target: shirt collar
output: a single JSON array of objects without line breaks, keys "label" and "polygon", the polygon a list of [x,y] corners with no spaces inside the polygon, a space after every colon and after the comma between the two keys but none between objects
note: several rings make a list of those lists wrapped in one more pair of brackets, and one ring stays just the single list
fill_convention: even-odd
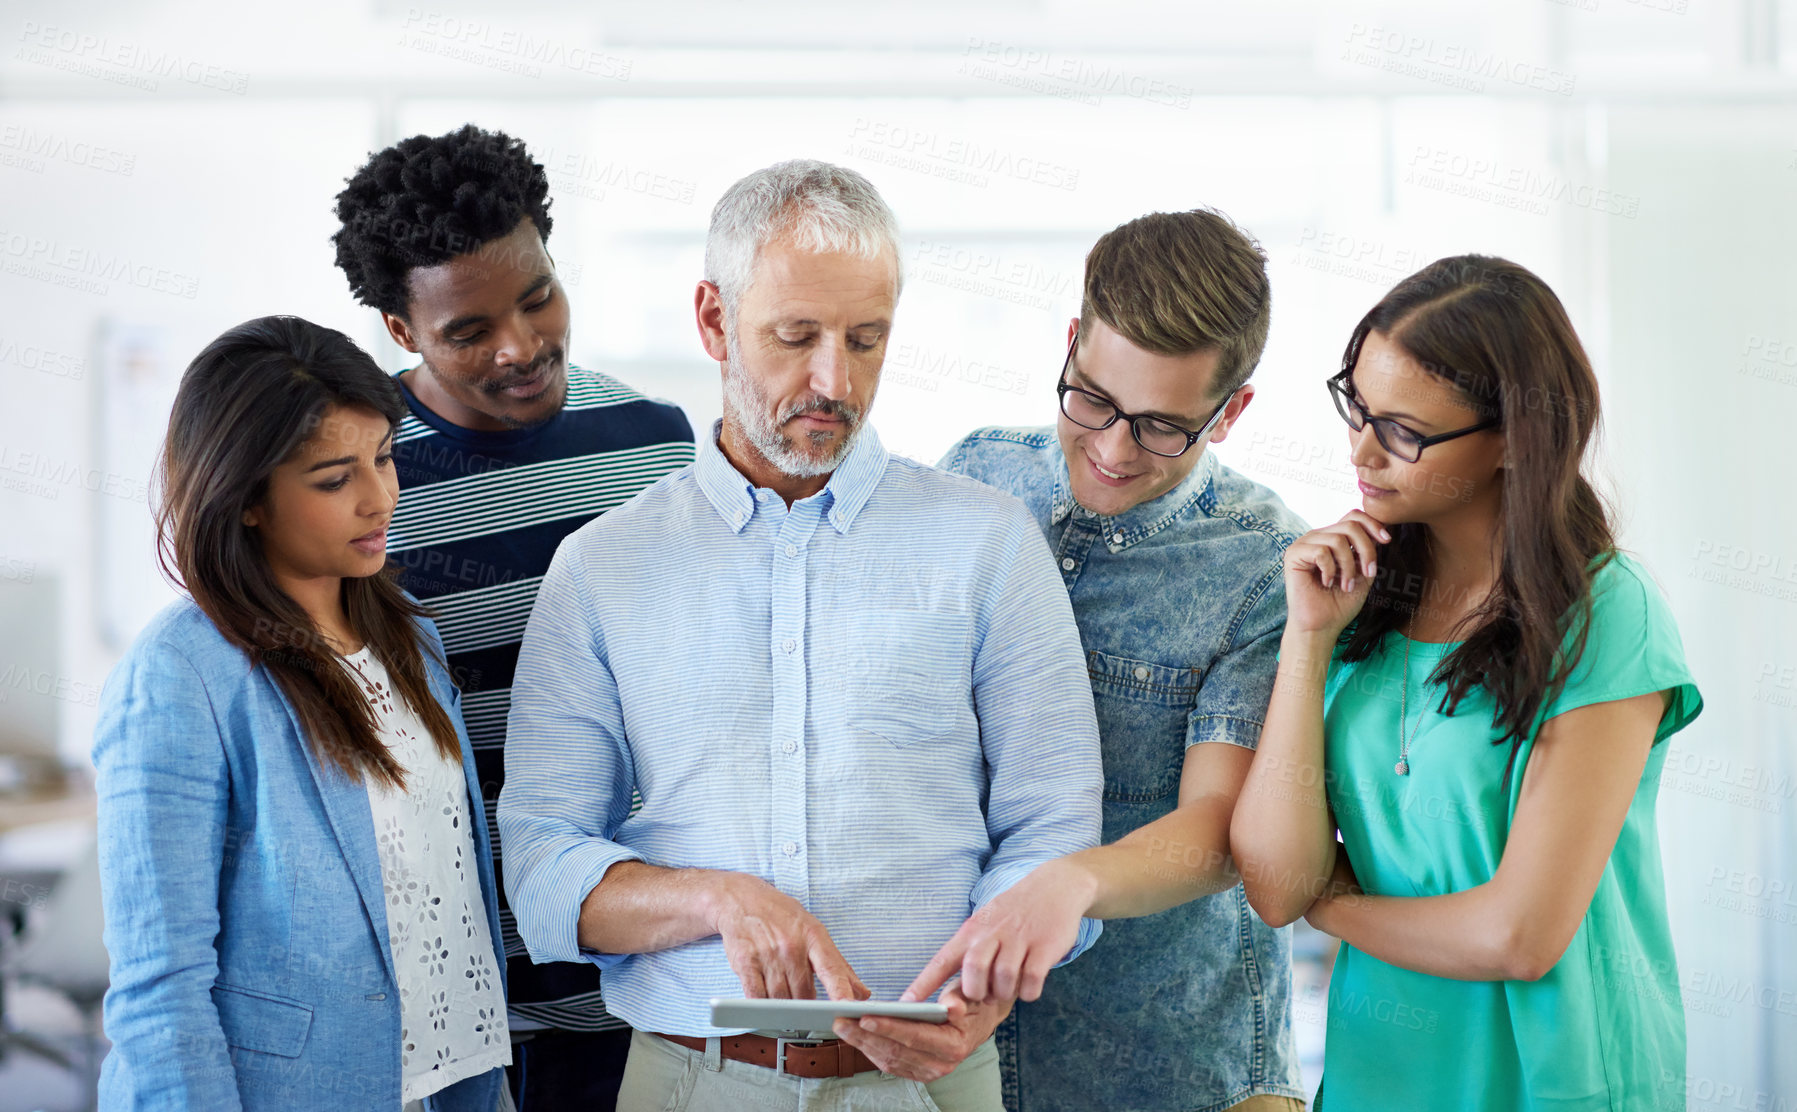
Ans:
[{"label": "shirt collar", "polygon": [[1072,495],[1066,459],[1062,455],[1054,486],[1051,514],[1053,523],[1058,524],[1073,516],[1099,521],[1103,539],[1111,552],[1119,552],[1158,532],[1205,495],[1214,479],[1218,466],[1215,454],[1201,448],[1202,454],[1190,472],[1175,487],[1159,496],[1114,516],[1097,515],[1079,505]]},{"label": "shirt collar", "polygon": [[[870,423],[860,426],[848,454],[831,475],[819,497],[823,499],[823,511],[837,532],[845,534],[884,474],[889,455]],[[722,421],[714,422],[710,435],[700,444],[695,465],[696,478],[708,501],[733,532],[740,532],[753,517],[757,503],[755,487],[727,459],[718,444]]]}]

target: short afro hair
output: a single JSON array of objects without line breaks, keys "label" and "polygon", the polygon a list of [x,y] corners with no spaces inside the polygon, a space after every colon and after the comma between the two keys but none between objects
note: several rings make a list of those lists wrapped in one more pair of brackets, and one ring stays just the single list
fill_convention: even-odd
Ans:
[{"label": "short afro hair", "polygon": [[414,136],[373,154],[335,199],[341,227],[332,237],[338,264],[359,302],[404,318],[409,303],[408,272],[416,267],[437,265],[512,233],[522,218],[530,218],[545,243],[552,229],[545,168],[530,158],[522,141],[468,124],[440,137]]}]

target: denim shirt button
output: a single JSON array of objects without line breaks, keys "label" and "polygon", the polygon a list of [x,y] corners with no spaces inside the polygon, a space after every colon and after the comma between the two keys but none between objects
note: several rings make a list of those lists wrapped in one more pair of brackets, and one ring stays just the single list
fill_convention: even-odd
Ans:
[{"label": "denim shirt button", "polygon": [[1139,666],[1134,669],[1134,675],[1137,680],[1142,681],[1146,681],[1151,674],[1149,669],[1145,666]]},{"label": "denim shirt button", "polygon": [[1076,565],[1076,561],[1070,557],[1066,557],[1061,560],[1061,566],[1063,570],[1072,571]]},{"label": "denim shirt button", "polygon": [[1114,544],[1122,544],[1124,540],[1124,534],[1120,532],[1112,534],[1111,541]]}]

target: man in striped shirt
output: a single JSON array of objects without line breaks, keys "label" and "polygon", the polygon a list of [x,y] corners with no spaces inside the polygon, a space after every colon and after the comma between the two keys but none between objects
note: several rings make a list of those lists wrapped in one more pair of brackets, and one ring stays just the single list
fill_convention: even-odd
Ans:
[{"label": "man in striped shirt", "polygon": [[[395,433],[394,458],[403,494],[389,527],[388,554],[405,572],[402,583],[436,613],[481,778],[490,826],[503,779],[507,714],[521,637],[546,569],[563,537],[694,458],[691,428],[679,408],[648,399],[607,376],[568,365],[569,307],[545,244],[552,227],[546,175],[517,139],[468,126],[444,136],[416,136],[371,156],[338,197],[337,260],[359,300],[379,310],[390,335],[420,362],[397,376],[411,412]],[[629,1043],[629,1028],[603,1007],[598,971],[588,963],[532,964],[502,894],[501,925],[508,962],[509,1021],[515,1040],[509,1087],[521,1109],[612,1109]],[[503,844],[494,844],[494,860],[503,875]]]}]

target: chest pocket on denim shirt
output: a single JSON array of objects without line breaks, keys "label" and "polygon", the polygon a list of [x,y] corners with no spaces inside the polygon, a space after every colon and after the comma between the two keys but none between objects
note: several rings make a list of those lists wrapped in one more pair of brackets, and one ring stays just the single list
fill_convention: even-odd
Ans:
[{"label": "chest pocket on denim shirt", "polygon": [[970,666],[967,653],[968,621],[958,614],[900,610],[862,610],[843,629],[843,657],[840,663],[847,724],[854,732],[878,737],[900,747],[972,727]]},{"label": "chest pocket on denim shirt", "polygon": [[1086,658],[1101,735],[1105,798],[1112,801],[1147,802],[1176,794],[1183,767],[1188,716],[1195,705],[1202,673],[1197,668],[1168,666],[1089,650]]}]

